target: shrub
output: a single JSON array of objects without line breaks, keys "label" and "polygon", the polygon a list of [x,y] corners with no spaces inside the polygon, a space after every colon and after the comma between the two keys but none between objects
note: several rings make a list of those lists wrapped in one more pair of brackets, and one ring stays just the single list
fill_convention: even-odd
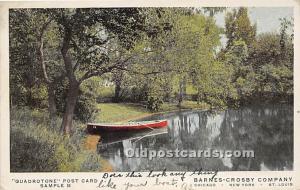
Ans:
[{"label": "shrub", "polygon": [[[93,119],[94,113],[95,115],[97,101],[96,98],[97,97],[95,91],[96,87],[92,88],[92,87],[86,84],[82,85],[80,90],[79,95],[74,112],[75,119],[85,123],[86,122]],[[64,112],[66,104],[65,105],[67,95],[68,87],[68,85],[66,81],[63,80],[58,83],[61,85],[57,85],[55,96],[57,108],[57,111],[58,115],[62,116]]]},{"label": "shrub", "polygon": [[147,109],[151,110],[152,111],[158,111],[161,107],[163,103],[162,97],[157,97],[151,96],[148,98],[147,105]]},{"label": "shrub", "polygon": [[77,102],[74,113],[76,119],[77,119],[83,122],[87,122],[94,119],[93,116],[94,118],[97,109],[96,108],[97,103],[95,98],[91,97],[89,97],[85,94],[84,94],[80,96]]}]

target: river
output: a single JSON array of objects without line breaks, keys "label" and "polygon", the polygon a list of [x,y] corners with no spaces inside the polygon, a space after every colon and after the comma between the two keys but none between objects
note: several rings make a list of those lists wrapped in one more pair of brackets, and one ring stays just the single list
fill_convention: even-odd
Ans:
[{"label": "river", "polygon": [[[97,150],[101,156],[109,161],[115,171],[132,171],[159,170],[166,169],[169,171],[192,171],[197,168],[201,168],[205,170],[232,171],[258,171],[293,170],[293,106],[277,104],[279,105],[261,105],[242,107],[238,109],[230,109],[223,111],[213,113],[209,111],[185,111],[173,113],[154,115],[141,120],[145,120],[168,119],[168,129],[157,130],[153,131],[149,130],[135,133],[123,133],[103,134]],[[216,150],[220,151],[231,150],[253,150],[255,157],[249,158],[227,157],[206,157],[202,155],[201,157],[165,157],[161,158],[157,157],[151,159],[140,156],[138,157],[129,158],[125,151],[129,149],[138,150],[180,150]]]}]

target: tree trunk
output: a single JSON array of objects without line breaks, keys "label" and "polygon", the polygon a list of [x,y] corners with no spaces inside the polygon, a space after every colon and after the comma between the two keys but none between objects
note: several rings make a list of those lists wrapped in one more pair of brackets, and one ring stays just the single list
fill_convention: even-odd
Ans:
[{"label": "tree trunk", "polygon": [[183,81],[181,80],[179,84],[179,92],[178,103],[178,107],[181,108],[181,106],[183,99]]},{"label": "tree trunk", "polygon": [[198,87],[197,96],[197,105],[201,104],[200,103],[200,102],[201,96],[200,98],[201,94],[200,89]]},{"label": "tree trunk", "polygon": [[115,85],[115,91],[114,102],[119,102],[120,100],[121,85],[120,82],[116,82]]},{"label": "tree trunk", "polygon": [[49,24],[50,24],[51,20],[46,23],[43,26],[40,32],[40,34],[38,38],[39,40],[39,48],[38,55],[40,64],[42,69],[44,80],[47,86],[48,98],[48,106],[50,125],[52,127],[54,127],[54,118],[56,114],[56,107],[54,90],[54,86],[53,83],[55,83],[51,81],[49,77],[46,69],[46,65],[44,61],[44,55],[43,48],[44,44],[43,35]]},{"label": "tree trunk", "polygon": [[79,84],[75,82],[71,82],[70,85],[67,95],[65,112],[64,113],[61,129],[61,131],[65,134],[70,134],[72,129],[72,124],[74,112],[78,96],[79,90]]},{"label": "tree trunk", "polygon": [[121,101],[120,100],[121,88],[122,81],[123,79],[123,75],[122,71],[117,71],[119,72],[114,73],[114,77],[115,89],[114,100],[112,101],[117,102]]},{"label": "tree trunk", "polygon": [[70,48],[70,43],[72,35],[72,31],[67,22],[66,22],[64,27],[64,34],[61,52],[63,59],[67,77],[69,83],[69,87],[66,100],[66,105],[62,123],[61,128],[61,132],[66,135],[70,134],[70,133],[72,129],[72,124],[74,112],[78,95],[79,91],[79,87],[80,83],[77,80],[74,72],[71,58],[68,52]]},{"label": "tree trunk", "polygon": [[47,88],[48,92],[48,105],[49,107],[48,106],[49,113],[50,125],[53,129],[55,123],[54,120],[56,113],[56,109],[55,96],[53,84],[49,83],[51,84],[48,84]]},{"label": "tree trunk", "polygon": [[179,86],[179,96],[178,103],[178,107],[181,107],[181,105],[185,95],[186,95],[186,77],[184,77],[181,81],[180,79]]}]

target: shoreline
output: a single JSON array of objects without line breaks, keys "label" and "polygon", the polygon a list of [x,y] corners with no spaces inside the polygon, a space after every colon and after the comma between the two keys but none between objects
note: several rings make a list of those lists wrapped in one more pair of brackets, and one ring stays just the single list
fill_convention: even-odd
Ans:
[{"label": "shoreline", "polygon": [[163,111],[156,112],[143,114],[138,116],[132,117],[119,121],[117,122],[127,122],[141,119],[147,117],[153,116],[155,115],[166,114],[170,114],[182,111],[207,111],[210,109],[196,108],[182,108],[182,109]]},{"label": "shoreline", "polygon": [[184,101],[182,104],[181,108],[177,107],[177,104],[170,103],[166,103],[162,105],[161,109],[155,112],[153,112],[147,109],[144,105],[132,103],[99,103],[98,106],[99,111],[99,115],[97,115],[94,122],[97,123],[111,123],[118,122],[116,123],[132,121],[140,119],[154,115],[163,114],[167,114],[174,113],[182,111],[201,110],[206,111],[206,110],[210,110],[210,106],[205,103],[203,103],[197,104],[196,102],[192,101]]}]

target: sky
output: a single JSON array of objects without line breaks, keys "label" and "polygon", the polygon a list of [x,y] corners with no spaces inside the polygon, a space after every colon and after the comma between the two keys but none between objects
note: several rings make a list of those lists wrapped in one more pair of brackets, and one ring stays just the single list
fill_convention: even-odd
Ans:
[{"label": "sky", "polygon": [[[253,24],[256,23],[257,25],[257,34],[260,34],[266,32],[279,32],[280,28],[280,18],[289,18],[287,19],[293,18],[293,8],[291,7],[257,7],[253,8],[248,8],[248,12],[250,19]],[[225,16],[226,12],[225,12],[218,14],[215,16],[216,20],[216,24],[220,26],[220,27],[224,27],[225,25]],[[226,41],[226,40],[223,36],[221,40],[223,45]]]}]

